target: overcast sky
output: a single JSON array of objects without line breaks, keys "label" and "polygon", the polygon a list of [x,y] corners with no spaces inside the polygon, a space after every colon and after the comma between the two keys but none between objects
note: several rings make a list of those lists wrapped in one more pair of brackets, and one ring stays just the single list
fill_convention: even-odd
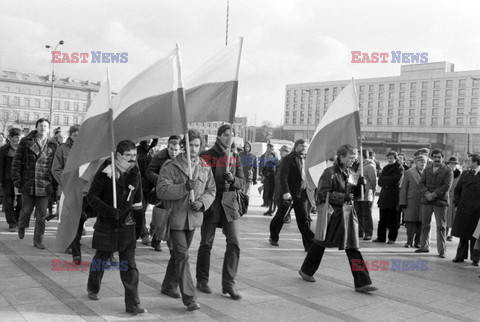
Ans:
[{"label": "overcast sky", "polygon": [[[241,66],[237,115],[248,116],[250,125],[256,118],[256,124],[260,126],[265,119],[277,125],[281,123],[286,84],[399,75],[400,64],[351,64],[351,51],[376,52],[402,51],[407,52],[428,52],[429,62],[446,60],[455,63],[456,70],[480,69],[480,1],[403,1],[241,0],[230,0],[229,42],[243,35],[244,45]],[[44,1],[0,0],[0,67],[45,75],[51,73],[50,52],[44,48],[46,44],[54,45],[61,39],[66,43],[58,49],[68,53],[97,51],[108,52],[128,52],[128,64],[109,64],[113,90],[118,91],[128,80],[173,49],[176,43],[181,44],[183,69],[185,77],[225,45],[226,0],[166,0],[136,1],[126,0],[104,1],[94,0]],[[61,77],[98,81],[104,78],[106,64],[56,64],[56,73]]]}]

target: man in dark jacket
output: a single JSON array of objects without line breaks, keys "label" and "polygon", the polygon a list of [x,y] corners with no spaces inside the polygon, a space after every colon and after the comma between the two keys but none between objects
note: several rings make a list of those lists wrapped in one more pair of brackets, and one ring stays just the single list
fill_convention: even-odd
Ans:
[{"label": "man in dark jacket", "polygon": [[278,246],[279,235],[284,223],[284,217],[289,207],[288,199],[292,201],[298,228],[302,236],[302,240],[305,251],[310,248],[314,234],[310,228],[310,222],[308,218],[309,209],[307,204],[309,203],[306,191],[305,160],[307,146],[305,139],[300,139],[295,142],[293,151],[283,158],[279,179],[280,183],[280,193],[282,200],[279,205],[279,209],[276,213],[270,225],[270,243],[275,246]]},{"label": "man in dark jacket", "polygon": [[136,237],[142,239],[142,244],[147,245],[150,243],[150,238],[148,230],[146,226],[145,212],[148,206],[148,195],[152,189],[154,185],[151,185],[149,181],[146,176],[146,170],[148,166],[151,161],[151,156],[150,152],[152,140],[143,140],[137,147],[137,163],[141,174],[142,182],[142,189],[143,199],[142,204],[143,204],[141,216],[140,218],[135,218],[136,224]]},{"label": "man in dark jacket", "polygon": [[245,180],[242,165],[237,154],[233,154],[228,159],[228,152],[232,139],[232,129],[230,124],[224,124],[218,128],[216,142],[212,148],[204,152],[201,156],[211,167],[214,175],[216,186],[216,194],[214,202],[209,209],[205,211],[204,220],[201,229],[201,240],[197,258],[196,274],[197,282],[197,288],[204,293],[211,293],[211,289],[208,285],[210,264],[210,257],[216,230],[217,227],[222,227],[227,242],[222,273],[222,294],[228,293],[234,301],[242,298],[235,288],[235,279],[238,268],[240,254],[237,221],[240,217],[238,201],[236,192],[244,188]]},{"label": "man in dark jacket", "polygon": [[422,216],[422,228],[420,249],[415,250],[416,253],[428,253],[430,244],[430,233],[432,213],[435,214],[437,229],[437,248],[440,258],[445,258],[446,246],[446,216],[448,205],[448,192],[452,184],[453,176],[453,172],[443,161],[444,156],[441,150],[436,149],[431,152],[432,163],[428,165],[422,174],[419,184],[422,194],[421,200]]},{"label": "man in dark jacket", "polygon": [[474,266],[478,266],[480,258],[480,251],[474,248],[478,236],[473,237],[474,232],[480,219],[480,159],[480,155],[476,154],[472,154],[468,156],[467,163],[470,170],[464,171],[461,175],[454,192],[454,203],[457,208],[453,227],[452,231],[452,235],[460,238],[455,258],[452,261],[456,263],[461,262],[468,258],[468,252],[470,248],[470,257]]},{"label": "man in dark jacket", "polygon": [[[167,160],[171,160],[175,158],[179,154],[181,150],[180,141],[180,137],[177,135],[171,135],[168,140],[168,144],[167,148],[160,150],[152,159],[148,165],[145,171],[145,176],[149,182],[152,187],[156,187],[160,171],[163,165]],[[161,244],[161,240],[154,234],[151,241],[151,246],[157,251],[162,251]],[[160,201],[156,194],[153,190],[155,202],[156,205]],[[151,231],[155,230],[151,223],[150,226]]]},{"label": "man in dark jacket", "polygon": [[[119,252],[119,264],[120,276],[125,289],[125,303],[127,312],[136,314],[145,313],[145,309],[139,306],[140,302],[138,292],[139,274],[136,266],[135,257],[136,239],[134,218],[139,218],[134,214],[142,211],[142,191],[140,171],[135,164],[136,152],[136,145],[130,141],[122,141],[117,146],[115,156],[115,169],[110,160],[105,161],[96,174],[94,178],[87,197],[89,204],[97,213],[97,220],[94,226],[92,248],[96,249],[95,255],[91,262],[87,289],[90,300],[99,300],[99,293],[105,266],[115,251]],[[117,207],[114,208],[112,182],[113,173],[115,174]],[[110,263],[113,267],[116,264]]]},{"label": "man in dark jacket", "polygon": [[55,181],[51,173],[51,168],[57,145],[55,141],[50,139],[48,135],[50,124],[47,119],[41,118],[36,123],[36,129],[23,138],[20,142],[12,163],[12,179],[15,187],[19,188],[22,195],[23,201],[22,210],[20,214],[18,229],[19,238],[23,239],[25,235],[25,230],[29,225],[30,217],[35,207],[35,215],[34,246],[40,249],[44,249],[43,240],[45,229],[45,219],[47,212],[48,202],[55,190]]},{"label": "man in dark jacket", "polygon": [[[344,145],[337,150],[337,160],[333,166],[326,169],[319,180],[316,203],[319,208],[328,209],[331,218],[317,222],[317,234],[299,272],[302,278],[308,282],[316,282],[313,276],[320,266],[326,247],[336,247],[345,251],[348,258],[354,280],[355,291],[367,293],[378,290],[372,284],[367,267],[359,250],[358,222],[353,203],[354,197],[360,193],[360,186],[365,185],[365,177],[360,177],[356,180],[351,167],[357,156],[357,149],[349,145]],[[320,221],[321,214],[319,213],[318,217]]]},{"label": "man in dark jacket", "polygon": [[3,194],[3,201],[6,220],[9,226],[9,232],[15,232],[19,220],[19,216],[22,206],[22,197],[14,187],[11,174],[11,169],[14,156],[19,144],[22,134],[21,130],[18,128],[13,128],[9,130],[8,140],[6,144],[0,147],[0,189]]},{"label": "man in dark jacket", "polygon": [[378,185],[382,188],[380,194],[378,201],[378,206],[380,210],[380,216],[377,231],[377,239],[372,241],[385,243],[387,236],[387,228],[388,230],[388,244],[394,244],[397,238],[400,224],[399,201],[399,196],[402,176],[403,178],[404,169],[398,160],[398,155],[396,151],[391,151],[387,154],[388,164],[382,170],[378,180]]}]

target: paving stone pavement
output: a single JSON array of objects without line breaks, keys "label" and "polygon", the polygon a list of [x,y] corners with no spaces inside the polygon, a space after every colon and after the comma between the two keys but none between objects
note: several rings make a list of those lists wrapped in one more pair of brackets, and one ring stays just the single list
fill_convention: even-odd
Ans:
[{"label": "paving stone pavement", "polygon": [[[217,231],[212,255],[210,284],[213,294],[197,293],[200,310],[189,313],[179,299],[173,299],[160,293],[161,285],[169,257],[167,247],[163,244],[164,252],[158,252],[138,242],[136,256],[140,277],[139,291],[142,304],[150,312],[135,316],[125,313],[123,291],[118,271],[105,272],[100,293],[101,301],[89,301],[86,292],[88,270],[68,271],[52,271],[52,260],[71,261],[71,255],[54,251],[54,240],[58,223],[54,221],[47,223],[45,250],[33,248],[33,228],[27,229],[25,240],[19,240],[17,234],[8,231],[4,216],[0,214],[0,321],[249,321],[480,321],[480,270],[468,261],[458,264],[452,263],[458,239],[447,243],[447,259],[437,258],[434,229],[432,235],[431,253],[415,254],[413,250],[402,247],[406,241],[405,227],[401,227],[398,240],[395,245],[379,244],[361,240],[361,250],[368,263],[386,261],[385,269],[372,270],[370,274],[379,291],[372,294],[354,293],[353,281],[345,252],[332,249],[327,250],[320,268],[315,275],[316,283],[305,283],[297,273],[305,256],[294,216],[291,224],[285,225],[280,236],[279,248],[268,244],[270,217],[261,215],[267,209],[259,207],[262,200],[253,188],[249,213],[240,220],[241,259],[236,284],[243,297],[239,302],[221,294],[221,273],[225,243],[221,230]],[[94,220],[90,219],[86,225],[88,234],[82,238],[83,260],[90,261],[94,253],[91,244]],[[197,230],[190,251],[190,267],[194,277],[200,234]],[[374,207],[375,227],[378,219],[378,209]],[[151,215],[148,211],[147,223]]]}]

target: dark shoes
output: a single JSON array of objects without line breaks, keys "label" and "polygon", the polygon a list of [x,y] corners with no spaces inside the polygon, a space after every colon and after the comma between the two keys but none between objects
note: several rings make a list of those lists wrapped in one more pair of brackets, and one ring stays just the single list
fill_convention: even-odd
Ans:
[{"label": "dark shoes", "polygon": [[147,312],[147,310],[137,305],[133,307],[127,307],[126,310],[127,313],[138,314],[148,313]]},{"label": "dark shoes", "polygon": [[408,243],[405,243],[404,247],[407,248],[413,247],[412,246],[412,245]]},{"label": "dark shoes", "polygon": [[372,236],[370,235],[365,235],[363,238],[363,240],[371,240],[372,238]]},{"label": "dark shoes", "polygon": [[306,274],[300,269],[299,272],[300,275],[303,279],[304,280],[308,282],[316,282],[315,278],[312,276],[310,276]]},{"label": "dark shoes", "polygon": [[223,294],[229,294],[232,299],[235,300],[240,300],[242,297],[234,287],[235,286],[231,285],[229,286],[223,286],[222,291]]},{"label": "dark shoes", "polygon": [[34,240],[34,247],[38,248],[39,249],[45,249],[45,247],[41,241],[39,242],[35,242]]},{"label": "dark shoes", "polygon": [[49,215],[45,217],[46,222],[47,221],[50,221],[58,216],[57,215],[57,214],[50,213]]},{"label": "dark shoes", "polygon": [[95,300],[95,301],[99,300],[99,296],[98,293],[95,293],[89,290],[87,290],[88,294],[88,298],[91,300]]},{"label": "dark shoes", "polygon": [[415,253],[429,253],[429,250],[428,249],[424,249],[420,248],[416,250],[415,249]]},{"label": "dark shoes", "polygon": [[73,264],[78,265],[82,264],[81,263],[81,256],[74,256],[73,259]]},{"label": "dark shoes", "polygon": [[479,266],[479,261],[472,261],[473,266]]},{"label": "dark shoes", "polygon": [[23,239],[25,235],[25,228],[20,228],[19,226],[18,231],[18,233],[19,239]]},{"label": "dark shoes", "polygon": [[386,243],[389,244],[395,244],[395,241],[394,240],[390,240]]},{"label": "dark shoes", "polygon": [[265,216],[272,216],[273,212],[274,211],[269,211],[271,210],[268,211],[262,214]]},{"label": "dark shoes", "polygon": [[173,298],[180,298],[181,296],[181,295],[176,289],[170,288],[166,288],[168,289],[161,289],[161,293],[162,293],[169,296]]},{"label": "dark shoes", "polygon": [[273,246],[279,246],[279,243],[277,241],[273,241],[271,237],[269,240],[269,243]]},{"label": "dark shoes", "polygon": [[458,258],[455,257],[452,261],[454,263],[459,263],[464,262],[464,259]]},{"label": "dark shoes", "polygon": [[204,293],[211,294],[212,292],[206,281],[198,281],[197,284],[197,289]]},{"label": "dark shoes", "polygon": [[416,244],[415,243],[414,248],[420,248],[420,244]]},{"label": "dark shoes", "polygon": [[445,253],[442,253],[437,256],[440,258],[445,258],[445,256],[446,258]]},{"label": "dark shoes", "polygon": [[378,243],[385,243],[385,241],[382,241],[377,238],[378,239],[376,239],[371,242]]},{"label": "dark shoes", "polygon": [[188,312],[189,311],[192,311],[200,309],[200,305],[195,301],[192,301],[187,307]]},{"label": "dark shoes", "polygon": [[355,288],[356,293],[357,292],[368,293],[373,292],[378,290],[378,288],[370,284],[362,287]]}]

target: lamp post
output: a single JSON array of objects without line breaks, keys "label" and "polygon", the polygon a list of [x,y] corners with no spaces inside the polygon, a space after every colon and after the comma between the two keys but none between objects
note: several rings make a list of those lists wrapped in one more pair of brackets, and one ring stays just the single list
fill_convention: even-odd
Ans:
[{"label": "lamp post", "polygon": [[[51,124],[51,128],[53,131],[53,108],[54,88],[54,80],[55,76],[54,71],[54,66],[55,64],[52,60],[52,68],[51,87],[51,99],[49,115],[49,120]],[[61,39],[55,47],[53,51],[56,51],[57,47],[64,44],[64,41],[62,40]],[[44,46],[48,49],[52,47],[49,45]]]}]

